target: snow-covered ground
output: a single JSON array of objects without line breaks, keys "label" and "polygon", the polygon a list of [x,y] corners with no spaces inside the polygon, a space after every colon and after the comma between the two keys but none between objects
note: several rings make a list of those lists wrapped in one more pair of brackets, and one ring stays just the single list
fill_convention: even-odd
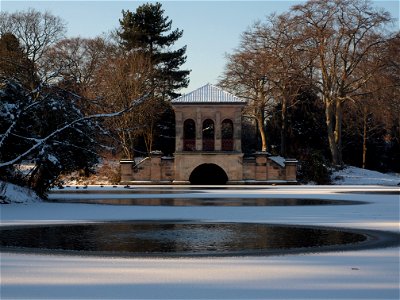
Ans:
[{"label": "snow-covered ground", "polygon": [[337,171],[333,172],[332,177],[333,184],[340,185],[380,185],[393,186],[400,185],[400,174],[386,174],[375,171],[368,170],[355,167],[351,166],[348,166],[342,170]]},{"label": "snow-covered ground", "polygon": [[41,201],[41,200],[33,191],[26,188],[15,185],[14,184],[6,183],[0,180],[0,204],[3,203],[7,203],[11,202],[16,203],[28,203]]},{"label": "snow-covered ground", "polygon": [[[131,258],[1,253],[1,299],[23,298],[28,299],[183,299],[328,299],[399,299],[399,247],[379,249],[294,255],[261,257],[185,258]],[[224,207],[206,206],[180,207],[156,206],[128,206],[38,202],[23,204],[0,205],[1,225],[71,223],[110,220],[199,220],[217,222],[250,222],[317,225],[337,227],[375,229],[399,232],[400,187],[360,186],[322,186],[232,187],[228,190],[219,189],[189,190],[185,187],[174,189],[155,197],[199,197],[203,198],[238,197],[307,198],[353,200],[365,201],[369,204],[356,205]],[[152,197],[161,187],[151,187],[149,194],[137,193],[146,187],[132,185],[130,189],[107,187],[88,187],[87,190],[102,190],[115,191],[114,197]],[[132,194],[119,193],[131,190]]]}]

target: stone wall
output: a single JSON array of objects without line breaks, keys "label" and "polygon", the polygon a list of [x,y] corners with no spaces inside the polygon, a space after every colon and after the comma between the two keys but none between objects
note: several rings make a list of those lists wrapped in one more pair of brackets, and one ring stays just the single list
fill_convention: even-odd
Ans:
[{"label": "stone wall", "polygon": [[297,161],[292,159],[285,159],[272,157],[265,153],[257,153],[252,157],[243,158],[243,153],[233,153],[192,152],[190,153],[176,153],[174,157],[162,157],[162,155],[155,155],[142,161],[136,165],[132,160],[123,160],[120,162],[122,183],[133,183],[131,182],[152,184],[163,183],[189,184],[189,178],[194,169],[200,165],[205,164],[216,164],[224,170],[228,177],[228,184],[252,183],[259,184],[286,183],[296,183]]},{"label": "stone wall", "polygon": [[135,181],[139,182],[158,183],[172,182],[174,179],[174,158],[167,157],[163,157],[160,155],[154,155],[154,156],[147,158],[138,164],[131,160],[120,160],[121,182],[128,182]]},{"label": "stone wall", "polygon": [[243,181],[243,168],[242,164],[243,158],[243,153],[228,152],[224,153],[202,152],[191,152],[189,153],[175,153],[175,181],[180,182],[188,182],[191,174],[195,168],[203,164],[214,164],[219,166],[224,170],[228,177],[228,182]]}]

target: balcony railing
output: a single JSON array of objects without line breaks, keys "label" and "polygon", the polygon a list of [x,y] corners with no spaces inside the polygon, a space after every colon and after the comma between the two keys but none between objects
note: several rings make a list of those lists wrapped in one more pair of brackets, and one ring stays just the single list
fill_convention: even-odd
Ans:
[{"label": "balcony railing", "polygon": [[183,144],[183,150],[186,151],[195,151],[196,149],[196,143],[195,139],[184,139]]},{"label": "balcony railing", "polygon": [[214,145],[214,139],[203,139],[203,151],[214,151],[215,146]]},{"label": "balcony railing", "polygon": [[221,150],[224,151],[233,151],[233,139],[222,139],[221,142]]},{"label": "balcony railing", "polygon": [[[184,139],[183,142],[183,151],[196,151],[196,140],[194,139]],[[214,139],[203,139],[202,144],[202,151],[215,151],[215,143]],[[234,143],[233,139],[222,139],[221,142],[221,151],[233,151]]]}]

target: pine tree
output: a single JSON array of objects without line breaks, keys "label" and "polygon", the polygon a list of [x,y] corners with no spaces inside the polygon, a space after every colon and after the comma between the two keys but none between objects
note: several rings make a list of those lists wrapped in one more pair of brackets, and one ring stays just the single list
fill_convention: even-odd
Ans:
[{"label": "pine tree", "polygon": [[169,18],[164,16],[164,11],[159,3],[152,4],[148,3],[137,7],[136,12],[122,11],[123,17],[120,21],[120,26],[119,35],[123,49],[128,52],[135,52],[141,55],[148,57],[153,68],[151,77],[148,85],[151,96],[142,109],[146,114],[146,124],[142,124],[142,136],[146,146],[147,151],[150,156],[155,144],[160,149],[168,153],[172,151],[171,149],[165,149],[159,145],[171,144],[171,139],[169,138],[175,130],[173,123],[173,114],[167,112],[172,110],[168,101],[179,96],[178,90],[188,86],[189,81],[188,76],[190,71],[180,69],[186,60],[186,46],[174,50],[173,45],[182,37],[183,31],[178,29],[172,30],[172,22]]},{"label": "pine tree", "polygon": [[121,44],[126,51],[137,51],[149,55],[156,72],[152,84],[154,94],[161,97],[166,100],[179,96],[175,91],[188,86],[189,81],[188,77],[190,70],[179,70],[186,60],[186,46],[176,50],[169,49],[178,39],[182,37],[183,30],[176,29],[171,32],[172,22],[168,17],[164,17],[164,11],[159,3],[154,4],[148,3],[138,7],[135,13],[128,11],[122,11],[123,17],[120,21],[120,27],[119,36],[121,39]]},{"label": "pine tree", "polygon": [[37,79],[35,75],[35,68],[33,63],[27,56],[24,52],[20,43],[16,37],[11,33],[6,33],[0,36],[0,78],[3,79],[8,78],[12,78],[19,81],[26,87],[35,87]]}]

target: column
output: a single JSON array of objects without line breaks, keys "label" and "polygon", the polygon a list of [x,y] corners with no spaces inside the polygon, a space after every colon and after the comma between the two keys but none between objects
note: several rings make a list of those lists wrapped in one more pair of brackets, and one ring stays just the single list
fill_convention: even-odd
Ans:
[{"label": "column", "polygon": [[202,128],[203,124],[202,123],[202,119],[201,112],[199,108],[197,108],[196,113],[196,121],[195,119],[196,125],[196,151],[202,151]]},{"label": "column", "polygon": [[214,132],[214,139],[215,151],[221,151],[221,136],[222,138],[221,129],[221,116],[220,111],[216,111],[215,116],[214,121],[215,119],[214,127],[215,125]]},{"label": "column", "polygon": [[296,176],[297,174],[297,167],[298,161],[294,159],[286,159],[285,162],[285,179],[288,181],[296,182],[297,180]]},{"label": "column", "polygon": [[175,118],[176,134],[176,145],[175,150],[176,152],[180,152],[183,151],[183,116],[182,112],[179,111],[178,113],[176,110],[175,114]]},{"label": "column", "polygon": [[241,145],[241,126],[242,128],[241,119],[241,111],[236,111],[235,113],[235,117],[233,121],[233,126],[234,134],[233,139],[234,137],[234,151],[241,152],[242,152]]}]

